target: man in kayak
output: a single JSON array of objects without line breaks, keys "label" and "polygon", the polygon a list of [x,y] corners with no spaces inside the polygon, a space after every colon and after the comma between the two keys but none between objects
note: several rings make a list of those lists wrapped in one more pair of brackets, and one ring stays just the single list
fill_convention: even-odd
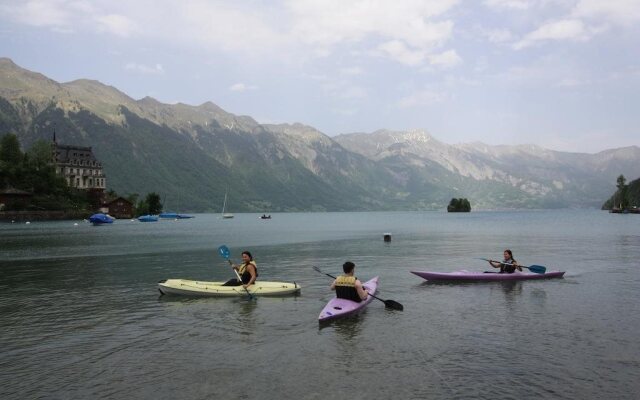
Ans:
[{"label": "man in kayak", "polygon": [[510,249],[506,249],[503,254],[504,258],[502,262],[497,261],[489,260],[488,261],[492,267],[496,268],[500,268],[500,273],[511,273],[515,272],[516,268],[520,271],[523,269],[518,265],[517,261],[513,259],[512,251]]},{"label": "man in kayak", "polygon": [[363,287],[361,282],[354,276],[355,270],[355,263],[348,261],[343,264],[344,274],[337,277],[331,285],[331,289],[336,291],[336,297],[351,300],[356,302],[360,302],[368,298],[368,293]]},{"label": "man in kayak", "polygon": [[229,259],[229,262],[232,266],[234,270],[236,270],[242,281],[238,281],[237,279],[233,279],[223,284],[223,286],[238,286],[241,284],[245,289],[256,281],[258,274],[257,269],[257,265],[253,259],[252,254],[248,251],[243,251],[241,255],[242,257],[242,264],[233,264]]}]

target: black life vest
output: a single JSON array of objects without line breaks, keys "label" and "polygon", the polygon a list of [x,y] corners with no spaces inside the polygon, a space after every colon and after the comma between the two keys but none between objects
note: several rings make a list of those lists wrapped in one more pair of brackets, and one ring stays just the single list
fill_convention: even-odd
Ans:
[{"label": "black life vest", "polygon": [[500,267],[500,273],[514,273],[516,269],[516,265],[512,265],[504,264],[505,263],[513,264],[517,262],[514,259],[508,260],[504,259]]},{"label": "black life vest", "polygon": [[251,279],[251,275],[249,271],[248,270],[248,264],[250,264],[254,266],[256,276],[256,280],[257,280],[258,274],[257,264],[253,261],[249,261],[251,262],[244,264],[244,263],[239,266],[238,272],[241,277],[242,284],[247,284],[249,283]]},{"label": "black life vest", "polygon": [[339,298],[351,300],[355,302],[361,302],[362,300],[358,294],[355,284],[357,277],[352,276],[339,275],[336,279],[335,285],[336,295]]}]

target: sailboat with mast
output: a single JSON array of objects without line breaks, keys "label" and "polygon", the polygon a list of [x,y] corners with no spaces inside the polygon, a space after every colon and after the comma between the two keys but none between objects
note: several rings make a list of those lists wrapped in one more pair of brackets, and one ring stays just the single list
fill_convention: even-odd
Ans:
[{"label": "sailboat with mast", "polygon": [[227,199],[228,193],[228,187],[225,193],[222,211],[222,218],[227,219],[234,218],[234,214],[225,212],[226,208]]}]

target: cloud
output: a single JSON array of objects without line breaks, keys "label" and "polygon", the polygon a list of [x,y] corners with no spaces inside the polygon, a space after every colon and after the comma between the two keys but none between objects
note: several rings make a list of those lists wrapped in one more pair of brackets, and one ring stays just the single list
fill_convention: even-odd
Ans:
[{"label": "cloud", "polygon": [[564,78],[559,81],[556,85],[558,87],[571,88],[585,86],[591,84],[591,82],[589,81],[582,80],[572,77],[568,77],[570,78]]},{"label": "cloud", "polygon": [[427,57],[424,51],[410,49],[404,42],[397,40],[393,40],[381,44],[378,48],[382,54],[388,58],[400,63],[410,66],[414,66],[421,65]]},{"label": "cloud", "polygon": [[501,8],[524,10],[528,9],[532,6],[535,1],[527,0],[485,0],[484,3],[487,7],[495,9],[503,9]]},{"label": "cloud", "polygon": [[107,33],[115,34],[115,35],[123,37],[128,37],[138,29],[135,23],[125,16],[114,14],[110,14],[108,15],[96,17],[96,19],[99,25],[99,29]]},{"label": "cloud", "polygon": [[634,23],[640,22],[640,1],[636,0],[580,0],[572,10],[572,16],[578,18],[582,18],[602,21],[616,25],[629,26]]},{"label": "cloud", "polygon": [[564,40],[583,41],[589,39],[592,34],[581,20],[570,19],[548,22],[532,32],[528,34],[521,40],[513,45],[514,49],[519,50],[536,44],[544,41],[555,40]]},{"label": "cloud", "polygon": [[230,92],[231,91],[236,92],[243,92],[247,91],[256,90],[258,89],[258,87],[253,85],[248,85],[244,83],[236,83],[229,87]]},{"label": "cloud", "polygon": [[71,23],[73,15],[74,7],[67,5],[65,0],[54,0],[50,1],[44,0],[33,0],[22,3],[1,5],[0,10],[8,17],[20,23],[32,26],[41,27],[48,27],[58,31],[69,31],[71,27]]},{"label": "cloud", "polygon": [[311,0],[291,0],[287,2],[287,7],[293,18],[293,34],[306,43],[328,47],[348,42],[352,43],[361,41],[368,37],[381,37],[384,41],[401,40],[411,46],[425,49],[439,45],[450,37],[453,24],[450,20],[438,21],[433,19],[442,16],[457,4],[459,0],[410,0],[394,3],[383,0],[354,0],[350,1],[334,0],[319,1]]},{"label": "cloud", "polygon": [[389,59],[408,65],[416,66],[431,61],[426,55],[435,53],[451,39],[454,25],[448,14],[461,0],[410,0],[394,3],[383,0],[352,0],[347,2],[340,0],[281,0],[273,3],[194,0],[183,2],[168,0],[139,0],[132,2],[121,0],[30,0],[24,3],[16,2],[0,7],[12,20],[24,24],[77,33],[108,34],[121,38],[137,38],[157,40],[180,46],[187,46],[206,51],[223,52],[241,57],[257,58],[278,54],[277,60],[301,62],[331,55],[338,51],[345,50],[367,55],[382,48]]},{"label": "cloud", "polygon": [[154,66],[150,66],[133,62],[125,64],[125,70],[132,71],[138,73],[150,75],[161,75],[165,73],[163,66],[160,64],[155,64]]},{"label": "cloud", "polygon": [[[517,50],[550,41],[588,41],[593,37],[608,31],[611,27],[616,26],[624,28],[633,28],[640,20],[640,0],[573,0],[573,6],[569,7],[570,1],[552,0],[520,1],[520,8],[528,8],[535,5],[544,5],[553,4],[557,6],[553,11],[557,18],[546,22],[542,25],[527,34],[520,40],[513,44],[513,48]],[[495,7],[504,6],[513,2],[506,0],[487,0],[485,4]],[[512,8],[518,8],[512,4]]]},{"label": "cloud", "polygon": [[343,91],[339,93],[339,96],[346,99],[359,99],[367,97],[368,92],[365,88],[358,86],[354,85],[350,85],[345,87]]},{"label": "cloud", "polygon": [[508,42],[513,40],[513,35],[510,30],[506,29],[494,29],[490,30],[484,30],[483,35],[492,43],[501,43]]},{"label": "cloud", "polygon": [[443,102],[447,96],[442,93],[435,91],[431,89],[425,89],[407,96],[399,100],[397,104],[398,108],[410,108],[414,107],[427,106]]},{"label": "cloud", "polygon": [[448,50],[439,54],[432,55],[428,56],[430,64],[436,66],[444,68],[449,68],[453,67],[462,63],[462,59],[455,50]]},{"label": "cloud", "polygon": [[348,68],[344,68],[340,69],[340,73],[343,75],[353,76],[362,75],[364,72],[362,68],[358,67],[346,67]]}]

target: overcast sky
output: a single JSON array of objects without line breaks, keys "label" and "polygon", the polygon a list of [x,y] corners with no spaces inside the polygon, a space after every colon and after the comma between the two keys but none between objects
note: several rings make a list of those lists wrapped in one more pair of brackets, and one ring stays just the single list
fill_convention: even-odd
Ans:
[{"label": "overcast sky", "polygon": [[592,152],[640,143],[640,0],[418,0],[414,1],[342,0],[227,1],[115,0],[0,0],[0,56],[8,57],[21,66],[62,82],[88,77],[113,86],[137,99],[148,95],[168,104],[179,102],[196,105],[210,100],[233,114],[249,115],[264,123],[301,122],[332,136],[342,133],[372,131],[383,128],[397,130],[424,129],[445,143],[482,141],[491,144],[537,144],[551,149],[579,152]]}]

